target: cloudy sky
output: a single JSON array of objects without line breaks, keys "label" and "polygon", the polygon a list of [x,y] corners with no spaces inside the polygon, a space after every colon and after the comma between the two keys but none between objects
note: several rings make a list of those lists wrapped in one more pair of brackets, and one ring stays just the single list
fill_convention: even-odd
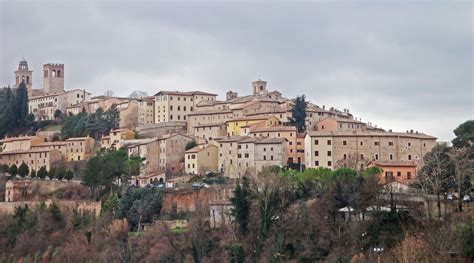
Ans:
[{"label": "cloudy sky", "polygon": [[17,2],[1,0],[0,5],[0,84],[5,85],[14,83],[14,71],[22,57],[26,57],[33,72],[33,83],[36,88],[42,87],[41,65],[50,62],[65,64],[66,89],[82,88],[98,95],[112,89],[116,95],[127,96],[134,90],[142,90],[151,95],[161,90],[199,90],[216,92],[222,100],[226,91],[233,90],[245,95],[251,93],[251,82],[259,78],[266,80],[270,90],[278,90],[290,98],[303,94],[316,104],[349,109],[356,116],[385,128],[400,131],[413,129],[436,136],[441,140],[452,140],[452,131],[458,124],[474,117],[473,58],[473,6],[471,2],[389,1],[289,3],[213,2],[190,2],[170,3],[94,1],[70,2]]}]

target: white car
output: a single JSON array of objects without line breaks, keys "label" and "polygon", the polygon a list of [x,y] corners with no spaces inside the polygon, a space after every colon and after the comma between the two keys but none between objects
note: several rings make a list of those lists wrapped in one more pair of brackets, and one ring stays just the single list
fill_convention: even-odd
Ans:
[{"label": "white car", "polygon": [[463,202],[471,202],[471,196],[469,195],[464,195],[463,198]]}]

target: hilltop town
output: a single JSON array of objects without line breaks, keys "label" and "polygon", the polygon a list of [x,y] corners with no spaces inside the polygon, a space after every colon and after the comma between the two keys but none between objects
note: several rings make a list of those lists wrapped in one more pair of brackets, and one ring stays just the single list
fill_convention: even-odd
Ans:
[{"label": "hilltop town", "polygon": [[[425,245],[408,231],[396,237],[389,229],[383,229],[383,222],[394,220],[398,232],[409,217],[400,211],[410,211],[409,216],[415,219],[448,217],[462,202],[448,202],[448,190],[458,195],[451,199],[463,200],[465,207],[470,201],[470,187],[460,186],[470,180],[463,177],[448,184],[448,179],[435,186],[423,178],[435,172],[427,172],[434,151],[447,151],[448,146],[437,142],[437,137],[407,128],[405,131],[382,129],[379,125],[363,122],[348,109],[318,105],[297,94],[282,94],[261,78],[248,84],[248,94],[225,91],[225,100],[217,100],[218,95],[206,91],[158,90],[152,96],[138,92],[138,95],[127,97],[93,94],[86,89],[68,89],[64,74],[77,74],[77,72],[67,72],[64,64],[49,63],[42,66],[42,86],[24,58],[14,72],[15,84],[2,90],[5,94],[21,94],[24,90],[27,96],[27,115],[32,119],[22,130],[8,131],[8,126],[1,141],[0,170],[6,179],[4,206],[0,206],[0,212],[19,214],[18,207],[39,207],[45,203],[59,204],[59,208],[82,213],[89,211],[98,219],[105,211],[119,232],[163,233],[168,230],[191,232],[191,240],[210,238],[206,248],[199,242],[199,252],[184,252],[173,246],[173,241],[179,242],[168,236],[164,250],[170,261],[211,257],[214,252],[218,258],[225,256],[241,263],[239,257],[291,260],[298,258],[295,252],[300,248],[303,262],[338,259],[336,255],[363,262],[368,256],[364,251],[374,248],[375,243],[395,251],[411,244]],[[384,238],[352,244],[351,250],[342,253],[343,245],[334,241],[349,237],[338,237],[319,222],[344,223],[348,234],[354,226],[346,222],[374,222],[379,219],[375,236]],[[295,228],[304,228],[304,223],[295,215],[314,213],[307,223],[314,236],[280,247],[270,241],[270,235],[280,236],[283,239],[296,238],[287,231],[295,221]],[[131,206],[124,210],[122,202],[128,197],[132,201],[151,202],[149,205]],[[236,234],[233,238],[219,236],[214,230]],[[323,213],[310,210],[310,207],[323,207]],[[278,232],[281,227],[289,235],[284,238]],[[201,233],[195,227],[203,220]],[[365,233],[374,234],[373,224]],[[311,247],[319,247],[319,252],[310,252]],[[321,237],[329,234],[332,242]],[[204,237],[211,232],[215,237]],[[111,256],[105,261],[118,259]],[[193,242],[189,251],[196,248]]]}]

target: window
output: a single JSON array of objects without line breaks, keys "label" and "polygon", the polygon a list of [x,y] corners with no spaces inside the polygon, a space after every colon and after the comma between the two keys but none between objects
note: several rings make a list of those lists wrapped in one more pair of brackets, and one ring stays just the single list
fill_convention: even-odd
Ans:
[{"label": "window", "polygon": [[362,142],[361,140],[360,145],[363,146],[363,141]]},{"label": "window", "polygon": [[266,160],[266,156],[264,154],[263,159],[264,160]]},{"label": "window", "polygon": [[401,177],[401,172],[399,171],[397,171],[397,177]]},{"label": "window", "polygon": [[364,155],[362,154],[360,154],[360,159],[364,159]]},{"label": "window", "polygon": [[426,147],[426,143],[423,143],[423,147]]},{"label": "window", "polygon": [[240,158],[242,158],[242,155],[239,153],[237,157]]},{"label": "window", "polygon": [[314,140],[314,144],[317,145],[319,144],[319,141],[318,140]]},{"label": "window", "polygon": [[332,152],[331,154],[331,151],[328,151],[327,154],[327,156],[331,156]]},{"label": "window", "polygon": [[343,142],[343,146],[346,146],[347,145],[347,141],[345,139]]},{"label": "window", "polygon": [[332,166],[332,162],[330,161],[328,161],[328,167]]},{"label": "window", "polygon": [[343,159],[346,160],[347,159],[347,155],[345,154],[343,154]]},{"label": "window", "polygon": [[375,160],[378,160],[379,159],[379,155],[377,154],[375,154]]},{"label": "window", "polygon": [[327,145],[331,145],[331,140],[327,140]]},{"label": "window", "polygon": [[411,179],[411,172],[407,172],[407,179]]},{"label": "window", "polygon": [[408,160],[412,160],[412,156],[410,155],[408,155]]},{"label": "window", "polygon": [[273,155],[272,156],[271,154],[270,159],[273,160]]},{"label": "window", "polygon": [[411,142],[408,142],[408,146],[411,146]]},{"label": "window", "polygon": [[388,142],[389,147],[390,146],[393,146],[393,142]]},{"label": "window", "polygon": [[390,160],[393,160],[393,154],[390,154],[389,157]]},{"label": "window", "polygon": [[319,161],[315,161],[315,166],[319,166]]},{"label": "window", "polygon": [[376,145],[379,145],[379,143],[380,142],[376,141],[375,140],[374,145],[378,146]]},{"label": "window", "polygon": [[385,179],[392,179],[393,177],[393,172],[385,172]]},{"label": "window", "polygon": [[324,130],[324,125],[322,125],[322,130]]},{"label": "window", "polygon": [[319,156],[319,151],[315,151],[315,156]]}]

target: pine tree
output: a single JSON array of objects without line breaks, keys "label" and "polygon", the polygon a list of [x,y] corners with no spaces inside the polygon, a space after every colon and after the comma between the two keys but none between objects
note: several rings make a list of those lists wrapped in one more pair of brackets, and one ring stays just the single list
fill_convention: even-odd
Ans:
[{"label": "pine tree", "polygon": [[74,178],[74,174],[72,170],[69,170],[66,172],[65,179],[69,181],[73,179]]},{"label": "pine tree", "polygon": [[242,184],[238,183],[234,190],[234,197],[230,199],[234,207],[231,212],[239,226],[239,231],[241,235],[245,235],[247,231],[247,227],[249,222],[250,208],[250,193],[249,184],[247,178],[243,176],[243,180]]},{"label": "pine tree", "polygon": [[36,178],[37,177],[37,173],[35,169],[32,169],[31,174],[30,173],[31,178]]},{"label": "pine tree", "polygon": [[38,170],[37,174],[37,177],[41,179],[45,179],[48,174],[48,173],[45,166],[43,166]]},{"label": "pine tree", "polygon": [[18,174],[22,177],[24,177],[29,174],[29,169],[27,165],[24,162],[19,166],[18,170]]},{"label": "pine tree", "polygon": [[9,168],[9,172],[12,176],[16,176],[18,172],[18,166],[17,168],[16,164],[14,164]]},{"label": "pine tree", "polygon": [[290,119],[290,123],[296,127],[298,132],[301,133],[305,131],[305,126],[307,103],[305,99],[305,95],[301,95],[303,96],[299,96],[294,99],[293,100],[293,104],[294,104],[291,111],[292,112],[292,116]]}]

